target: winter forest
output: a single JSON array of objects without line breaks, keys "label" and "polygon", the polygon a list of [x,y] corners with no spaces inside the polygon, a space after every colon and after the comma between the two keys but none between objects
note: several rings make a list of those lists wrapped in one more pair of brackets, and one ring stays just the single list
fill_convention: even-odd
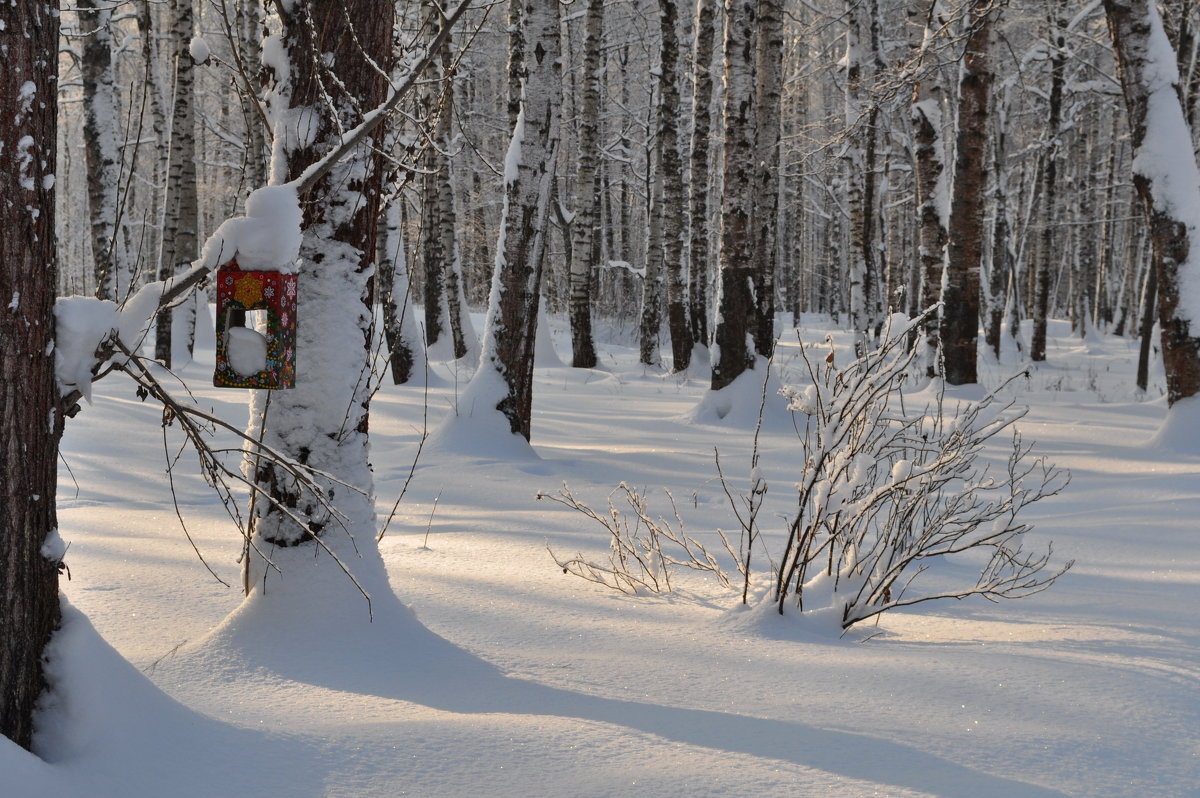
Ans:
[{"label": "winter forest", "polygon": [[206,796],[1186,796],[1200,783],[1200,257],[1200,1],[1173,0],[11,0],[0,9],[0,795],[20,798]]}]

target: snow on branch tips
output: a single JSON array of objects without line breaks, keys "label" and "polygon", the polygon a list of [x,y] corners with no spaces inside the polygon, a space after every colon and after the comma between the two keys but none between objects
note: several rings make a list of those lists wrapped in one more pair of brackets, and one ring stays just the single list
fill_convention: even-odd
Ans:
[{"label": "snow on branch tips", "polygon": [[[716,467],[742,532],[737,547],[718,529],[717,533],[743,584],[736,586],[745,604],[757,600],[760,608],[843,630],[890,610],[938,599],[980,596],[989,600],[1030,596],[1047,588],[1073,564],[1052,565],[1052,545],[1040,551],[1027,550],[1024,539],[1032,527],[1020,517],[1028,506],[1063,490],[1070,476],[1035,454],[1013,426],[1024,414],[996,395],[1014,379],[977,401],[964,401],[952,412],[939,392],[925,406],[916,406],[904,395],[920,346],[906,347],[907,334],[925,322],[924,316],[890,332],[881,346],[840,369],[825,358],[812,359],[800,343],[808,384],[782,390],[796,416],[801,458],[796,508],[779,534],[770,539],[757,520],[766,484],[756,464],[744,492],[731,488],[718,458]],[[578,557],[554,561],[566,572],[626,593],[671,591],[670,569],[677,565],[713,573],[725,587],[733,587],[716,558],[683,532],[678,511],[673,524],[651,514],[642,493],[620,486],[633,514],[619,510],[610,499],[607,512],[594,511],[565,489],[551,498],[600,524],[609,532],[611,556],[606,564]],[[769,542],[782,547],[781,557],[769,559],[763,574],[752,574],[751,547]],[[1009,437],[998,466],[987,463],[986,453]]]}]

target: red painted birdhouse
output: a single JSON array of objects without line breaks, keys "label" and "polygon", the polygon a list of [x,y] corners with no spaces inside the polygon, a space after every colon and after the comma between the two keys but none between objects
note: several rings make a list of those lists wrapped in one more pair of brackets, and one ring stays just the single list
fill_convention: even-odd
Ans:
[{"label": "red painted birdhouse", "polygon": [[295,387],[297,280],[296,274],[271,271],[241,270],[235,258],[217,269],[216,342],[216,366],[213,385],[220,387],[273,389]]}]

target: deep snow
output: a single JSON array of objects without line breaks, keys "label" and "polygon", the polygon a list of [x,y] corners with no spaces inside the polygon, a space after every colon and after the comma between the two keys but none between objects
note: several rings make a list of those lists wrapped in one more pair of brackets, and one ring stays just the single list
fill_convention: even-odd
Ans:
[{"label": "deep snow", "polygon": [[[673,494],[691,534],[714,544],[713,528],[735,528],[713,465],[714,446],[730,479],[747,484],[756,390],[728,404],[706,397],[704,379],[675,377],[638,366],[635,342],[602,344],[600,368],[586,372],[555,364],[537,370],[533,447],[505,446],[476,422],[447,425],[428,445],[375,560],[368,542],[354,566],[372,594],[371,611],[352,585],[306,548],[283,555],[285,594],[260,604],[241,601],[237,531],[185,456],[174,481],[189,532],[228,589],[206,573],[182,532],[169,496],[159,409],[138,400],[121,376],[96,384],[95,403],[68,425],[58,501],[71,578],[62,585],[70,605],[51,660],[57,689],[40,720],[39,760],[0,739],[0,796],[525,796],[710,795],[1193,796],[1200,778],[1200,544],[1200,449],[1185,416],[1160,440],[1164,400],[1138,401],[1131,386],[1137,344],[1116,338],[1078,342],[1059,324],[1048,361],[1019,386],[1032,412],[1019,424],[1026,438],[1073,476],[1067,491],[1030,509],[1033,543],[1053,539],[1057,555],[1077,563],[1050,591],[1020,602],[938,602],[887,615],[860,633],[839,639],[737,604],[715,581],[683,573],[675,595],[625,597],[561,573],[546,551],[604,557],[608,541],[585,518],[534,496],[567,484],[594,507],[620,482],[649,489],[655,511],[670,512],[661,488]],[[430,390],[384,385],[372,402],[371,429],[381,525],[408,474],[427,412],[431,432],[462,406],[469,371],[434,361]],[[795,437],[778,405],[767,409],[760,474],[769,484],[767,526],[776,531],[794,504]],[[211,342],[183,372],[199,401],[239,424],[245,419],[245,393],[211,388]],[[799,373],[795,334],[788,330],[773,369],[783,385]],[[819,344],[829,331],[819,320],[804,320],[803,339]],[[562,352],[568,351],[561,319],[550,319]],[[990,381],[1016,367],[990,365]]]}]

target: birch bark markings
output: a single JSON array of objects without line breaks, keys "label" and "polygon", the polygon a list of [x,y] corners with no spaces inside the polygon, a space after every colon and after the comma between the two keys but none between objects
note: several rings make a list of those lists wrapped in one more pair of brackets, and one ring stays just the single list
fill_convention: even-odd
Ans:
[{"label": "birch bark markings", "polygon": [[709,339],[708,318],[709,232],[710,162],[710,134],[712,123],[711,107],[713,99],[713,62],[716,28],[716,17],[712,0],[697,0],[693,60],[694,79],[693,90],[693,120],[690,158],[689,201],[689,314],[693,341],[707,347]]},{"label": "birch bark markings", "polygon": [[753,247],[751,225],[756,171],[754,167],[755,85],[755,52],[757,13],[757,0],[729,0],[726,7],[724,46],[725,96],[724,110],[725,136],[719,267],[720,292],[714,346],[711,388],[715,391],[725,387],[754,365],[754,352],[749,337],[756,308],[754,294]]},{"label": "birch bark markings", "polygon": [[1048,102],[1048,141],[1043,160],[1041,198],[1043,211],[1042,226],[1035,273],[1033,319],[1030,354],[1031,360],[1037,362],[1046,360],[1047,328],[1051,288],[1051,262],[1056,258],[1054,221],[1057,207],[1058,159],[1062,135],[1062,103],[1065,78],[1067,20],[1062,0],[1054,0],[1051,12],[1051,84]]},{"label": "birch bark markings", "polygon": [[600,237],[599,191],[597,168],[599,160],[599,129],[601,53],[604,24],[604,0],[588,0],[585,21],[585,35],[583,47],[583,85],[579,129],[579,150],[575,200],[575,216],[572,229],[574,238],[568,280],[570,326],[573,352],[572,365],[577,368],[595,368],[597,361],[592,326],[591,306],[593,274],[599,265]]},{"label": "birch bark markings", "polygon": [[[196,161],[194,97],[194,68],[189,46],[193,31],[193,0],[171,0],[170,9],[172,23],[169,38],[174,81],[170,134],[162,250],[158,279],[165,280],[173,276],[181,267],[186,268],[198,255],[198,209]],[[155,358],[170,368],[172,355],[172,310],[165,309],[159,313],[156,323]]]},{"label": "birch bark markings", "polygon": [[94,0],[79,0],[77,5],[78,17],[85,36],[81,64],[84,105],[84,137],[93,266],[97,297],[120,302],[130,291],[129,279],[118,256],[117,232],[118,189],[120,174],[120,158],[117,148],[117,114],[112,60],[111,7],[105,3],[99,4]]},{"label": "birch bark markings", "polygon": [[680,95],[678,83],[678,69],[677,0],[659,0],[660,13],[661,59],[659,86],[660,97],[658,127],[659,165],[662,175],[662,202],[659,211],[662,217],[662,242],[665,273],[668,325],[672,347],[672,370],[677,372],[688,369],[692,347],[692,337],[688,318],[687,283],[684,268],[684,248],[686,232],[683,164],[679,150],[678,124],[680,115]]},{"label": "birch bark markings", "polygon": [[507,418],[512,432],[529,440],[531,434],[532,382],[542,268],[548,230],[549,206],[557,145],[561,80],[559,10],[557,0],[514,0],[515,17],[510,28],[524,46],[510,48],[510,60],[525,56],[523,65],[510,63],[509,75],[518,76],[522,89],[511,94],[520,97],[519,110],[505,166],[504,203],[480,366],[472,382],[478,384],[498,374],[506,389],[495,408]]},{"label": "birch bark markings", "polygon": [[945,380],[952,385],[977,383],[977,344],[980,312],[981,272],[984,243],[984,208],[986,192],[986,157],[989,102],[993,77],[989,59],[991,28],[994,13],[992,0],[973,0],[967,11],[968,36],[960,76],[958,122],[953,196],[948,231],[948,244],[940,335],[942,344]]},{"label": "birch bark markings", "polygon": [[1200,222],[1200,175],[1192,149],[1191,137],[1178,92],[1178,72],[1156,6],[1146,0],[1103,0],[1128,114],[1134,155],[1134,181],[1148,220],[1159,294],[1158,312],[1170,407],[1200,392],[1200,338],[1192,328],[1197,305],[1197,287],[1200,283],[1200,263],[1192,247]]},{"label": "birch bark markings", "polygon": [[781,0],[760,0],[756,54],[756,99],[755,163],[757,171],[752,223],[754,258],[756,314],[753,336],[757,355],[770,358],[774,347],[775,294],[779,217],[781,119],[783,78],[783,5]]}]

